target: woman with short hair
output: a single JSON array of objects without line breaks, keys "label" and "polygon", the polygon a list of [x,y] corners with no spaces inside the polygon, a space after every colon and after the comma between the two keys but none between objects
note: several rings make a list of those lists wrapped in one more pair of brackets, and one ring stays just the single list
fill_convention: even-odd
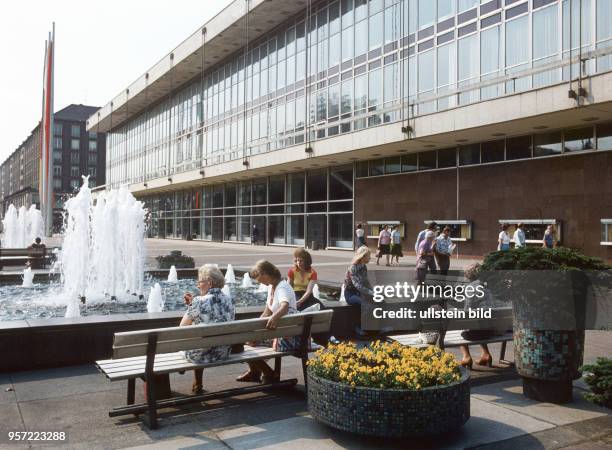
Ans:
[{"label": "woman with short hair", "polygon": [[501,226],[501,230],[498,237],[498,251],[509,251],[510,249],[510,238],[507,232],[509,225],[507,224],[502,224]]},{"label": "woman with short hair", "polygon": [[[235,317],[235,309],[232,299],[224,294],[221,290],[225,283],[224,277],[220,270],[215,265],[205,264],[198,271],[198,279],[197,284],[201,294],[195,297],[190,293],[184,293],[184,300],[188,307],[179,325],[184,326],[213,323],[217,323],[233,321]],[[230,351],[230,346],[217,346],[207,348],[184,351],[184,357],[189,361],[196,363],[210,363],[228,358]],[[191,389],[194,394],[199,394],[203,393],[202,380],[203,370],[198,368],[194,372],[195,380]]]},{"label": "woman with short hair", "polygon": [[[273,264],[266,260],[259,260],[250,271],[250,275],[256,282],[269,286],[265,308],[260,318],[268,318],[266,329],[276,329],[279,319],[286,315],[297,313],[296,298],[293,290],[287,281],[282,279],[279,269]],[[248,362],[249,371],[237,378],[237,381],[271,383],[279,380],[279,378],[264,360]],[[273,348],[277,351],[286,351],[297,350],[302,342],[299,336],[275,338],[273,342]]]}]

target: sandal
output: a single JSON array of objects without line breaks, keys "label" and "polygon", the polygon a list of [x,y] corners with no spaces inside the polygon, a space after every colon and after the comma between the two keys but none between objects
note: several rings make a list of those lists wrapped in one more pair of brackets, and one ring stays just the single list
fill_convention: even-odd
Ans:
[{"label": "sandal", "polygon": [[492,356],[489,355],[488,359],[486,356],[481,357],[476,363],[477,365],[484,366],[492,367],[493,360]]},{"label": "sandal", "polygon": [[236,381],[241,382],[260,382],[261,377],[261,373],[256,373],[249,370],[250,371],[248,371],[242,375],[236,378]]},{"label": "sandal", "polygon": [[461,366],[468,368],[471,370],[473,365],[473,361],[472,358],[466,358],[468,359],[463,359],[460,364],[461,364]]},{"label": "sandal", "polygon": [[204,392],[203,387],[202,385],[197,383],[198,382],[194,382],[192,386],[192,394],[195,395],[202,395]]}]

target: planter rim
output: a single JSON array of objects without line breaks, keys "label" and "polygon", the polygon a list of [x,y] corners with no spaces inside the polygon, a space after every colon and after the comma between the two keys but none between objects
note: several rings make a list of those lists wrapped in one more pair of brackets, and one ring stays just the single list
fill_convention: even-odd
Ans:
[{"label": "planter rim", "polygon": [[312,368],[309,366],[307,372],[308,376],[316,379],[322,382],[332,385],[337,385],[351,389],[356,390],[378,391],[391,392],[412,392],[416,393],[449,388],[462,384],[468,381],[470,377],[470,373],[466,368],[459,366],[461,376],[460,380],[455,381],[449,384],[432,386],[420,389],[408,389],[386,388],[359,386],[353,386],[321,377],[312,373]]}]

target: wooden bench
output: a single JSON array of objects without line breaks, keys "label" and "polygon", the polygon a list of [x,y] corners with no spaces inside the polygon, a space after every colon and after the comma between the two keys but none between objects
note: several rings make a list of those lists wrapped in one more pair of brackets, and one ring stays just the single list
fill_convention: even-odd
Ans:
[{"label": "wooden bench", "polygon": [[[488,319],[452,319],[453,328],[462,328],[458,329],[448,330],[449,324],[451,323],[449,319],[435,321],[435,327],[428,321],[427,329],[436,329],[439,334],[438,342],[435,344],[442,349],[456,347],[463,345],[474,345],[496,343],[501,342],[501,346],[499,360],[502,364],[513,364],[505,359],[505,355],[507,342],[513,340],[513,333],[508,331],[512,329],[512,307],[502,308],[494,309],[494,318]],[[418,333],[410,333],[412,334],[392,335],[387,337],[388,340],[398,342],[403,345],[412,346],[420,348],[428,347],[428,344],[422,343]],[[471,329],[483,329],[482,324],[486,320],[488,329],[495,330],[499,333],[484,339],[468,340],[462,337],[462,332]]]},{"label": "wooden bench", "polygon": [[[306,384],[306,365],[308,358],[308,339],[311,333],[323,333],[329,331],[333,314],[331,310],[308,313],[299,313],[282,317],[278,322],[277,328],[273,330],[266,329],[267,318],[249,319],[231,322],[114,333],[113,358],[96,362],[97,367],[111,381],[127,380],[127,406],[115,408],[108,413],[110,417],[134,414],[147,413],[149,427],[153,429],[158,428],[157,409],[260,391],[296,385],[297,379],[289,379],[263,385],[256,385],[196,395],[189,395],[157,400],[155,387],[156,376],[189,370],[208,368],[268,359],[275,359],[274,371],[280,378],[281,358],[288,356],[300,358]],[[190,362],[183,357],[182,351],[225,345],[232,345],[281,337],[292,337],[300,335],[302,344],[298,350],[280,352],[270,348],[244,346],[243,353],[231,354],[228,359],[206,364],[198,364]],[[146,383],[147,404],[135,404],[135,381],[138,377]]]},{"label": "wooden bench", "polygon": [[46,247],[41,248],[0,248],[0,269],[2,269],[3,265],[24,265],[29,261],[32,268],[45,268],[46,266],[51,260],[54,255],[48,251]]}]

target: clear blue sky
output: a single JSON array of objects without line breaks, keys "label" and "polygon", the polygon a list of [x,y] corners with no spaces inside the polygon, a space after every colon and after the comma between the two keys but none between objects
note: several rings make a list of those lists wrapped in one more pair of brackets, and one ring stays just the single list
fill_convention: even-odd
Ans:
[{"label": "clear blue sky", "polygon": [[2,60],[0,76],[0,163],[4,161],[30,133],[40,119],[41,113],[44,42],[54,20],[56,24],[55,112],[74,102],[102,107],[199,27],[229,4],[232,0],[183,0],[172,2],[157,0],[107,0],[103,2],[86,2],[74,0],[49,1],[5,2],[0,19],[0,53]]}]

